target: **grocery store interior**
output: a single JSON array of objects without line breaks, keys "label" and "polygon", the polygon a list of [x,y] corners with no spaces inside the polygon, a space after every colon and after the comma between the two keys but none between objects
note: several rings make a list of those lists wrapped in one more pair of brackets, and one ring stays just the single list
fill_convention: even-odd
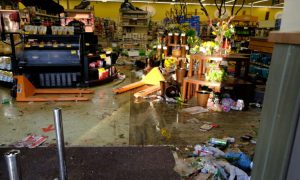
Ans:
[{"label": "grocery store interior", "polygon": [[87,0],[1,0],[0,8],[0,179],[18,180],[23,179],[153,179],[176,179],[195,180],[218,179],[240,180],[257,179],[299,179],[297,168],[300,164],[300,114],[300,84],[298,78],[300,74],[300,21],[296,19],[300,14],[300,2],[291,0]]}]

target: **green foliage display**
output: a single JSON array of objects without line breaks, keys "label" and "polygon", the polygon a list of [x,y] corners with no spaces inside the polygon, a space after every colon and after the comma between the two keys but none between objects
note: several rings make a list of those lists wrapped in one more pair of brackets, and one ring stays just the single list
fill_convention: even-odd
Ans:
[{"label": "green foliage display", "polygon": [[221,82],[227,78],[227,74],[224,69],[218,67],[216,63],[210,63],[209,65],[209,69],[207,73],[205,75],[206,80],[214,82]]}]

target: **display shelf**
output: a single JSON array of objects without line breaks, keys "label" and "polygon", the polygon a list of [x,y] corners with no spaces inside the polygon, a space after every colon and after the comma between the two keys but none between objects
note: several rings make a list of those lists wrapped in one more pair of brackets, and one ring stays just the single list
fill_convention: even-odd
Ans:
[{"label": "display shelf", "polygon": [[12,72],[12,70],[4,69],[5,68],[0,68],[0,70],[5,71]]},{"label": "display shelf", "polygon": [[87,10],[81,9],[83,10],[79,9],[65,9],[64,12],[67,13],[92,13],[92,10]]},{"label": "display shelf", "polygon": [[57,64],[46,63],[42,64],[23,64],[21,65],[23,69],[25,66],[25,68],[28,67],[26,68],[31,67],[56,67],[54,68],[61,67],[82,67],[82,65],[80,64],[74,64],[76,63],[72,64]]},{"label": "display shelf", "polygon": [[145,25],[120,25],[123,27],[142,27],[147,28],[149,26]]},{"label": "display shelf", "polygon": [[52,38],[56,39],[61,38],[79,38],[80,35],[44,35],[32,34],[29,34],[25,35],[25,37],[30,39],[43,38]]},{"label": "display shelf", "polygon": [[18,12],[20,10],[12,10],[0,9],[1,12]]},{"label": "display shelf", "polygon": [[88,85],[91,86],[95,86],[104,84],[112,81],[117,78],[117,74],[115,74],[111,76],[106,78],[107,79],[99,80],[92,80],[88,81]]},{"label": "display shelf", "polygon": [[252,62],[254,61],[250,62],[250,64],[256,65],[268,68],[271,66],[269,65],[257,62]]},{"label": "display shelf", "polygon": [[[123,40],[121,44],[121,46],[125,49],[141,49],[146,48],[148,42],[146,38],[141,37],[136,35],[137,36],[132,36],[130,35],[139,34],[143,34],[147,35],[148,33],[148,27],[149,29],[148,23],[149,19],[147,11],[120,11],[120,17],[119,19],[121,23],[120,22],[120,27],[122,27],[122,32],[121,37],[118,37]],[[136,23],[134,22],[139,22],[139,19],[141,23]],[[139,40],[137,40],[133,38],[137,38]],[[127,23],[125,25],[124,21],[125,22]]]},{"label": "display shelf", "polygon": [[[84,72],[85,70],[83,50],[84,46],[82,34],[78,34],[74,35],[24,35],[24,41],[25,45],[24,50],[17,65],[18,73],[27,76],[32,83],[37,87],[49,87],[53,88],[58,87],[56,83],[45,86],[45,78],[51,75],[52,80],[56,82],[57,79],[67,77],[72,77],[72,83],[67,83],[64,87],[76,87],[85,85]],[[47,42],[52,42],[51,45],[53,46],[47,46]],[[64,47],[59,45],[63,43]],[[39,45],[44,42],[41,47]],[[27,47],[27,45],[31,45]]]},{"label": "display shelf", "polygon": [[187,46],[187,44],[167,44],[167,46],[177,47],[180,46]]},{"label": "display shelf", "polygon": [[10,88],[13,86],[13,82],[9,82],[0,80],[0,86]]},{"label": "display shelf", "polygon": [[121,17],[124,19],[137,20],[148,20],[148,18],[144,18],[132,17]]},{"label": "display shelf", "polygon": [[145,14],[145,15],[149,13],[146,11],[120,11],[121,13],[126,14]]},{"label": "display shelf", "polygon": [[49,18],[57,18],[58,20],[59,16],[51,15],[40,13],[35,13],[36,16],[41,16]]},{"label": "display shelf", "polygon": [[69,47],[63,46],[65,47],[61,46],[56,47],[50,46],[46,46],[42,47],[38,46],[32,46],[30,47],[24,47],[24,50],[79,50],[79,46],[73,46]]},{"label": "display shelf", "polygon": [[13,55],[11,54],[0,54],[0,57],[4,56],[8,56],[11,57]]}]

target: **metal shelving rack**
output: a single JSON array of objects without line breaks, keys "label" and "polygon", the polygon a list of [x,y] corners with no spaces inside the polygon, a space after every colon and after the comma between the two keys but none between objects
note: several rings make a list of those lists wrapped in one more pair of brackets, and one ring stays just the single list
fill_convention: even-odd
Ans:
[{"label": "metal shelving rack", "polygon": [[[2,33],[2,37],[1,41],[10,46],[11,50],[11,53],[9,54],[0,54],[0,57],[2,57],[6,56],[11,58],[11,67],[10,69],[4,68],[0,69],[0,70],[10,72],[13,74],[11,75],[16,75],[18,71],[17,70],[17,65],[18,59],[17,55],[16,46],[22,43],[22,39],[20,42],[15,42],[14,35],[20,35],[21,37],[21,34],[13,32],[4,32],[6,33]],[[13,79],[12,79],[8,81],[4,80],[0,78],[0,85],[6,87],[12,87],[14,82]],[[10,43],[4,42],[3,40],[7,38],[9,38]]]},{"label": "metal shelving rack", "polygon": [[122,47],[125,49],[142,49],[147,47],[148,39],[148,29],[149,19],[148,12],[146,11],[120,11],[120,27],[122,27],[122,37],[119,39],[122,39]]}]

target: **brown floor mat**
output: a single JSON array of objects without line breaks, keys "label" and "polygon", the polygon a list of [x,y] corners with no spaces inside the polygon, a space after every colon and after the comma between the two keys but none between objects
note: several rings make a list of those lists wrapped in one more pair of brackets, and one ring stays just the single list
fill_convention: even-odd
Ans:
[{"label": "brown floor mat", "polygon": [[[136,180],[146,180],[150,179],[157,180],[161,179],[164,180],[173,180],[180,179],[180,176],[173,170],[175,163],[171,150],[167,147],[96,147],[73,147],[71,148],[66,148],[66,156],[68,175],[68,180],[111,180],[116,179],[121,180],[125,179]],[[58,177],[58,162],[55,148],[37,148],[35,149],[21,149],[21,163],[23,180],[52,180],[56,177]],[[0,179],[8,179],[7,171],[3,156],[4,153],[11,149],[4,148],[0,148],[1,159],[0,160]]]}]

